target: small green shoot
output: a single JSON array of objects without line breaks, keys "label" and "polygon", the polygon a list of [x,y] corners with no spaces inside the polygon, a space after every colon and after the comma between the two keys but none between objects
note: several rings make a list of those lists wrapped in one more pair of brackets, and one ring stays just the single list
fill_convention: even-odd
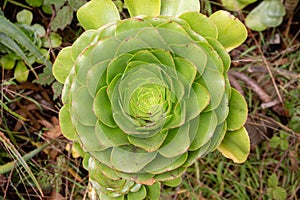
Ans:
[{"label": "small green shoot", "polygon": [[272,198],[274,200],[282,200],[287,198],[287,194],[286,190],[282,187],[278,186],[278,177],[274,173],[269,177],[268,181],[268,185],[267,192],[268,196]]}]

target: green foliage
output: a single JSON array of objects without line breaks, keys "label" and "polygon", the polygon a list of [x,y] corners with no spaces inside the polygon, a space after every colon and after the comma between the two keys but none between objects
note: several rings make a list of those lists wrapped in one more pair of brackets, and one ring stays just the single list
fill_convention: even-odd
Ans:
[{"label": "green foliage", "polygon": [[244,8],[248,5],[257,1],[258,0],[221,0],[223,6],[227,9],[232,11],[239,10],[243,9]]},{"label": "green foliage", "polygon": [[276,175],[276,174],[273,173],[269,178],[268,180],[268,184],[267,193],[272,199],[276,200],[280,200],[285,199],[287,198],[287,194],[285,189],[281,187],[278,186],[278,179]]},{"label": "green foliage", "polygon": [[25,0],[27,4],[33,7],[38,7],[42,6],[43,2],[43,0]]},{"label": "green foliage", "polygon": [[146,0],[124,0],[129,12],[131,17],[138,16],[138,15],[157,16],[160,14],[161,5],[161,1],[159,0],[154,0],[150,1]]},{"label": "green foliage", "polygon": [[15,60],[12,58],[11,57],[9,54],[7,54],[1,57],[0,58],[0,64],[4,69],[9,70],[13,69],[15,65]]},{"label": "green foliage", "polygon": [[246,25],[251,29],[257,31],[262,31],[269,27],[276,27],[280,25],[282,23],[283,17],[285,14],[285,8],[281,0],[264,0],[248,14],[245,20]]},{"label": "green foliage", "polygon": [[90,29],[96,29],[107,23],[115,21],[120,20],[120,18],[118,10],[115,5],[111,0],[93,0],[83,5],[77,12],[77,16],[78,20],[83,28],[87,30]]},{"label": "green foliage", "polygon": [[73,13],[79,9],[83,4],[87,2],[87,0],[56,0],[54,1],[44,0],[44,5],[47,6],[54,5],[56,10],[56,14],[52,22],[51,23],[51,30],[56,31],[59,29],[63,30],[67,25],[70,25],[73,19]]},{"label": "green foliage", "polygon": [[52,70],[49,68],[44,68],[43,73],[39,73],[38,75],[38,79],[37,79],[32,82],[36,82],[37,83],[45,86],[46,85],[50,85],[55,79],[53,75],[52,74]]},{"label": "green foliage", "polygon": [[[27,80],[28,74],[29,72],[25,65],[25,64],[35,73],[32,67],[32,63],[39,62],[45,65],[49,68],[51,67],[51,63],[46,59],[48,52],[43,51],[43,43],[41,38],[44,36],[45,32],[44,28],[38,24],[31,25],[32,20],[33,16],[31,12],[27,10],[21,10],[17,15],[17,22],[14,24],[12,23],[2,15],[0,17],[0,38],[1,54],[0,63],[3,68],[8,70],[13,69],[16,64],[15,72],[14,70],[15,77],[19,82],[23,82]],[[45,54],[40,53],[44,52]]]},{"label": "green foliage", "polygon": [[16,18],[18,23],[27,24],[25,25],[30,25],[32,21],[33,17],[32,13],[28,10],[25,10],[25,9],[17,13]]},{"label": "green foliage", "polygon": [[299,87],[289,92],[287,102],[286,100],[285,104],[290,113],[291,118],[289,122],[289,127],[296,132],[300,133],[300,105],[299,101],[300,95],[300,89]]},{"label": "green foliage", "polygon": [[[280,25],[286,12],[282,1],[280,0],[263,0],[261,3],[252,10],[250,12],[247,16],[245,20],[246,26],[252,30],[257,31],[263,31],[268,28],[271,27],[276,27]],[[244,7],[257,1],[258,0],[222,0],[222,4],[226,9],[234,11],[243,9]]]},{"label": "green foliage", "polygon": [[12,162],[10,162],[0,166],[0,175],[9,171],[13,168],[18,165],[21,165],[25,170],[28,174],[37,188],[40,194],[43,194],[42,190],[37,180],[32,171],[26,162],[26,160],[28,160],[44,149],[46,147],[50,144],[46,143],[42,145],[38,148],[25,155],[22,158],[22,156],[15,146],[6,138],[2,132],[0,132],[0,138],[1,146],[3,143],[3,145],[9,152],[13,157],[15,160]]},{"label": "green foliage", "polygon": [[14,76],[17,81],[21,82],[25,82],[27,80],[29,73],[29,72],[26,66],[23,61],[18,61],[15,68],[14,72]]},{"label": "green foliage", "polygon": [[270,146],[273,148],[277,148],[279,146],[281,150],[285,151],[285,149],[286,151],[289,145],[288,140],[288,134],[282,131],[280,131],[279,136],[273,136],[270,140]]},{"label": "green foliage", "polygon": [[55,32],[60,29],[62,30],[68,26],[69,25],[70,25],[73,19],[74,12],[76,12],[83,4],[87,2],[87,0],[26,0],[26,2],[29,6],[34,7],[41,7],[43,11],[47,14],[52,14],[52,6],[56,7],[55,8],[55,15],[51,23],[51,30]]},{"label": "green foliage", "polygon": [[[131,16],[144,15],[139,17],[121,20],[117,8],[111,0],[92,0],[80,8],[77,14],[80,23],[86,30],[74,43],[71,47],[67,47],[60,52],[53,66],[53,73],[57,80],[64,84],[62,99],[64,105],[60,111],[61,130],[68,139],[80,144],[86,153],[83,165],[89,170],[90,179],[99,196],[105,199],[121,198],[134,199],[143,199],[152,195],[150,188],[160,191],[158,186],[148,186],[162,182],[174,187],[181,182],[181,174],[200,157],[214,150],[220,145],[220,152],[237,163],[245,162],[250,150],[248,134],[243,126],[247,117],[247,106],[241,95],[230,87],[227,74],[230,64],[230,58],[227,52],[241,44],[246,38],[246,30],[242,23],[225,11],[219,11],[208,17],[199,13],[199,0],[193,8],[181,0],[181,8],[177,9],[175,3],[170,1],[159,1],[145,2],[125,1],[127,7]],[[161,11],[173,13],[177,17],[161,15]]]}]

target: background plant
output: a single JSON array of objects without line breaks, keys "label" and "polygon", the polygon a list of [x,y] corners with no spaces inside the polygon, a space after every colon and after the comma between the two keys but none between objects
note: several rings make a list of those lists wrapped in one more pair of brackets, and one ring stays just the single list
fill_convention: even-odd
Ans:
[{"label": "background plant", "polygon": [[[268,180],[272,174],[276,174],[278,181],[277,187],[285,188],[287,199],[299,199],[299,135],[290,120],[292,116],[296,116],[298,95],[296,91],[299,86],[299,44],[297,37],[299,30],[299,6],[294,6],[294,11],[288,18],[284,18],[284,23],[280,26],[260,32],[252,32],[244,44],[230,52],[232,59],[232,64],[229,77],[232,85],[245,95],[249,110],[247,125],[247,129],[251,137],[251,153],[247,161],[242,166],[230,162],[217,151],[207,155],[188,168],[182,179],[182,184],[174,188],[163,186],[162,199],[271,199]],[[81,167],[81,158],[73,158],[70,151],[64,150],[66,144],[71,144],[59,134],[55,120],[60,103],[52,100],[53,92],[47,84],[31,83],[31,79],[22,83],[12,82],[13,72],[2,69],[1,78],[1,91],[0,96],[5,100],[0,110],[0,129],[4,134],[17,148],[21,155],[25,155],[38,147],[45,142],[50,142],[50,145],[36,156],[27,161],[30,168],[36,178],[40,183],[44,196],[36,192],[36,188],[27,173],[23,174],[24,168],[20,165],[11,169],[10,173],[0,174],[0,198],[11,199],[28,199],[33,197],[41,199],[48,198],[53,199],[62,198],[87,199],[95,197],[95,193],[87,187],[88,181],[86,170]],[[21,1],[15,2],[24,4],[19,5],[13,4],[8,1],[0,1],[2,7],[6,17],[15,22],[15,13],[25,8],[31,10],[34,14],[34,21],[38,21],[46,30],[50,30],[52,15],[43,15],[44,11],[39,7],[32,8]],[[82,29],[78,28],[78,21],[74,18],[71,25],[67,26],[63,31],[56,31],[64,37],[62,47],[72,44],[77,36],[81,33]],[[212,12],[220,9],[220,5],[215,1],[201,1],[201,13],[210,16]],[[1,141],[0,156],[0,166],[13,160]],[[288,143],[287,150],[282,150],[279,144],[276,148],[270,147],[270,139],[277,135],[283,143]],[[252,6],[244,8],[242,12],[230,12],[242,20],[246,17],[247,13]],[[252,88],[251,84],[255,82],[269,98],[261,98],[261,91]],[[121,5],[122,17],[128,16],[127,8]],[[51,77],[51,70],[42,75],[37,69],[38,76]],[[239,77],[233,77],[231,72],[240,72]],[[60,48],[53,50],[51,54],[53,58]],[[278,94],[283,100],[283,104],[278,100]],[[279,93],[274,92],[274,87],[278,88]],[[13,112],[21,116],[14,117]],[[239,79],[245,76],[249,79]],[[4,8],[4,2],[8,2]],[[273,84],[271,76],[275,80]],[[7,106],[8,112],[3,105]]]},{"label": "background plant", "polygon": [[[276,27],[280,25],[286,13],[284,5],[282,1],[280,0],[265,0],[261,2],[256,7],[252,9],[246,17],[245,22],[246,26],[252,30],[257,31],[262,31],[268,28],[269,27]],[[240,10],[253,3],[257,1],[255,0],[242,1],[238,0],[222,0],[222,3],[224,7],[230,10]]]},{"label": "background plant", "polygon": [[31,65],[36,62],[40,62],[46,65],[48,68],[51,67],[51,63],[47,59],[47,53],[48,53],[46,49],[40,49],[42,46],[42,42],[41,37],[44,36],[45,32],[44,28],[37,24],[31,26],[31,22],[33,17],[31,12],[27,10],[23,10],[18,13],[17,18],[18,23],[14,24],[12,23],[3,16],[3,12],[0,17],[1,23],[1,36],[0,40],[1,48],[1,53],[2,53],[0,62],[2,67],[9,70],[14,68],[16,64],[15,74],[15,78],[21,82],[27,80],[28,75],[28,71],[25,64],[35,73]]}]

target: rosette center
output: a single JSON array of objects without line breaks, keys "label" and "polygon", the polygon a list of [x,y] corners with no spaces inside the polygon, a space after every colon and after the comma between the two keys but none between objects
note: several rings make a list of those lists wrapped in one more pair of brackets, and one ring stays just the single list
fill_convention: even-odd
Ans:
[{"label": "rosette center", "polygon": [[155,84],[148,84],[143,86],[136,89],[133,93],[130,99],[130,107],[129,114],[143,125],[147,125],[148,123],[152,123],[156,121],[157,119],[161,118],[166,109],[165,96],[166,91],[165,87]]}]

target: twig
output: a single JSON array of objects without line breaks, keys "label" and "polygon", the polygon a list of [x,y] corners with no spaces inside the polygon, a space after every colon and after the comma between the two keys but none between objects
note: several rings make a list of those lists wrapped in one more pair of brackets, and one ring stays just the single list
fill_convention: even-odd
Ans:
[{"label": "twig", "polygon": [[[264,103],[273,103],[272,97],[267,94],[263,89],[263,88],[258,85],[258,83],[244,74],[240,72],[230,70],[228,73],[228,74],[233,76],[243,81],[247,84],[249,85],[249,86],[258,96]],[[284,109],[281,105],[277,104],[271,107],[273,111],[282,116],[288,116],[288,111],[284,110]]]},{"label": "twig", "polygon": [[232,86],[236,89],[244,96],[245,96],[244,93],[244,92],[241,86],[235,77],[229,74],[228,75],[230,82],[231,86]]},{"label": "twig", "polygon": [[273,85],[277,94],[279,100],[281,104],[283,104],[283,100],[280,94],[279,90],[277,86],[273,75],[268,62],[266,58],[263,53],[262,49],[257,40],[249,28],[249,33],[251,36],[256,45],[261,56],[266,68],[267,68],[267,70],[271,78],[272,82]]},{"label": "twig", "polygon": [[258,96],[261,100],[265,103],[272,101],[272,98],[264,91],[262,87],[261,87],[252,79],[247,76],[243,73],[235,71],[230,70],[228,73],[228,74],[237,78],[243,81],[250,86],[250,87]]},{"label": "twig", "polygon": [[[273,72],[288,79],[299,79],[300,77],[300,75],[296,73],[285,69],[277,68],[272,68],[272,72]],[[246,70],[252,73],[254,72],[267,73],[268,71],[262,66],[251,66]]]}]

